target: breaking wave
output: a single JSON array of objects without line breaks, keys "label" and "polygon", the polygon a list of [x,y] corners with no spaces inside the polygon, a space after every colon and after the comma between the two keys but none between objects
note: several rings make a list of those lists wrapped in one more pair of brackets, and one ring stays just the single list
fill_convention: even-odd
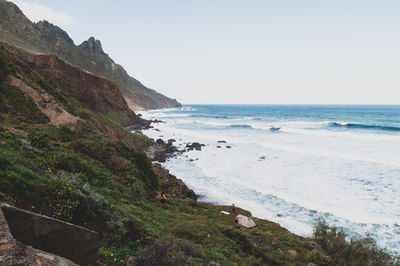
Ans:
[{"label": "breaking wave", "polygon": [[375,125],[363,124],[351,123],[333,122],[332,122],[328,124],[328,126],[334,128],[342,128],[355,129],[372,130],[385,131],[396,132],[400,132],[400,127],[387,126]]}]

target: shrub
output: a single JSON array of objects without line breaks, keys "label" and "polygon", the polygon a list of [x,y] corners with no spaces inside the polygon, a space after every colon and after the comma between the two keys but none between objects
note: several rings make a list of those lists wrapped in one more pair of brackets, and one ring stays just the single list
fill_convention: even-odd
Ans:
[{"label": "shrub", "polygon": [[109,181],[106,169],[97,161],[87,158],[72,151],[66,150],[55,152],[48,155],[48,162],[55,168],[61,170],[67,171],[73,173],[80,173],[81,179],[92,184],[99,185],[106,185]]},{"label": "shrub", "polygon": [[136,264],[134,265],[162,265],[169,266],[183,265],[181,266],[188,265],[192,265],[190,257],[186,256],[183,252],[177,250],[171,241],[164,242],[157,240],[153,240],[139,255],[135,260]]},{"label": "shrub", "polygon": [[49,211],[53,217],[64,220],[69,221],[72,219],[75,209],[80,203],[79,197],[78,186],[74,181],[68,174],[64,172],[60,172],[57,177],[51,178],[47,187],[46,193],[48,204]]},{"label": "shrub", "polygon": [[339,230],[334,226],[329,226],[324,219],[319,219],[314,227],[313,238],[331,258],[330,266],[331,265],[394,265],[399,262],[397,258],[386,250],[378,247],[375,240],[368,236],[364,238],[346,240],[347,236],[343,231]]},{"label": "shrub", "polygon": [[187,240],[182,239],[178,238],[173,238],[175,239],[170,239],[170,244],[174,245],[178,248],[186,255],[196,258],[204,258],[204,255],[201,249],[200,245],[197,245]]},{"label": "shrub", "polygon": [[111,247],[113,248],[101,248],[98,250],[99,260],[108,265],[121,265],[121,263],[125,257],[131,253],[131,250],[125,247],[121,248]]}]

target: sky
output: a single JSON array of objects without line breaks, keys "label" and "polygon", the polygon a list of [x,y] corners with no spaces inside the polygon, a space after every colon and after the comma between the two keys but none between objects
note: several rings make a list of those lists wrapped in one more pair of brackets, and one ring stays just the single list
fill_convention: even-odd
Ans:
[{"label": "sky", "polygon": [[105,52],[145,85],[185,104],[383,104],[400,104],[400,1],[396,0],[274,0],[142,0],[99,0],[95,1],[83,0],[20,0],[14,1],[31,20],[36,21],[44,19],[64,28],[77,45],[92,36],[101,41]]}]

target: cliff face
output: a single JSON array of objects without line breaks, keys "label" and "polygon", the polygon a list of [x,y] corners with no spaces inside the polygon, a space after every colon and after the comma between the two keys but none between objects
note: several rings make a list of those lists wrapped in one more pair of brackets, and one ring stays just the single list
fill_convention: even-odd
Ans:
[{"label": "cliff face", "polygon": [[[0,44],[0,46],[5,52],[10,54],[22,61],[30,68],[38,73],[48,81],[52,82],[57,88],[71,96],[83,106],[96,113],[106,115],[110,115],[117,121],[123,125],[132,125],[142,120],[131,110],[130,110],[117,85],[113,82],[104,78],[93,75],[71,65],[60,59],[55,55],[37,55],[26,52],[20,49],[16,49],[6,44]],[[15,78],[9,82],[16,84]]]},{"label": "cliff face", "polygon": [[92,73],[114,81],[118,86],[129,107],[133,110],[142,109],[152,109],[172,107],[177,107],[182,106],[175,99],[171,99],[153,90],[146,87],[137,80],[129,76],[123,67],[117,64],[104,52],[100,41],[92,37],[78,46],[77,47],[67,33],[58,27],[46,21],[35,23],[30,22],[19,9],[16,5],[5,0],[0,0],[0,41],[38,53],[45,54],[54,53],[62,59],[71,64]]}]

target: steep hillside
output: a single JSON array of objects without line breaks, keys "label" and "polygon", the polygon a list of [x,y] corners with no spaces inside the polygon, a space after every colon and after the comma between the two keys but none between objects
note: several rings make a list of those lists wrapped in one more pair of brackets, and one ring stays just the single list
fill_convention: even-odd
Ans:
[{"label": "steep hillside", "polygon": [[67,33],[58,27],[46,21],[41,21],[37,23],[33,23],[27,19],[17,6],[12,3],[5,0],[0,0],[0,41],[4,42],[42,54],[54,53],[61,58],[71,64],[94,74],[102,76],[117,83],[128,105],[132,110],[143,109],[151,109],[171,107],[179,107],[180,105],[175,99],[171,99],[151,89],[147,88],[137,80],[129,76],[123,67],[115,63],[103,50],[100,41],[96,40],[92,37],[78,46],[77,47]]},{"label": "steep hillside", "polygon": [[[68,64],[54,55],[36,55],[13,47],[4,43],[0,43],[0,48],[3,52],[3,62],[12,62],[12,70],[16,73],[21,74],[25,77],[31,73],[26,74],[26,71],[34,71],[42,76],[41,77],[52,83],[58,89],[69,95],[83,106],[93,112],[102,114],[118,122],[122,125],[130,125],[137,123],[141,120],[127,105],[117,85],[113,82],[108,80],[83,71]],[[16,76],[8,76],[5,81],[8,85],[21,88],[22,87],[30,87]],[[32,98],[33,88],[29,89]],[[41,84],[34,84],[33,86],[38,86]],[[37,100],[39,96],[33,98]]]}]

